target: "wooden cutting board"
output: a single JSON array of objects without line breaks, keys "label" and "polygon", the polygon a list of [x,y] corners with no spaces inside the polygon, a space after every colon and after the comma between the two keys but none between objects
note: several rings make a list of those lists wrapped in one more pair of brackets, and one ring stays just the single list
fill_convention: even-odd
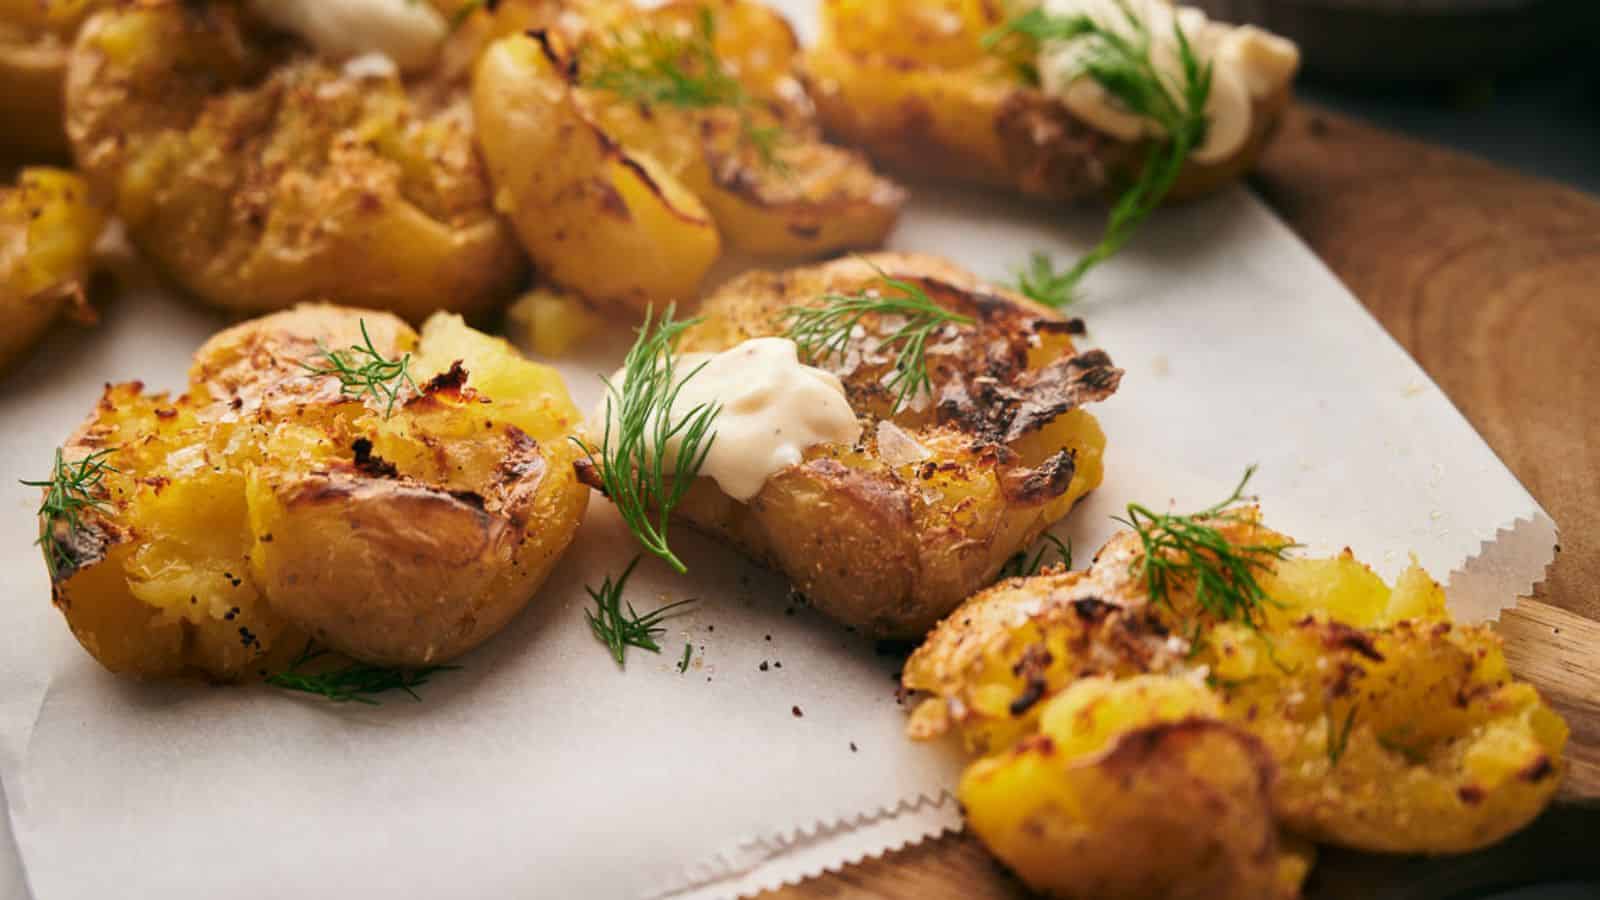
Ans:
[{"label": "wooden cutting board", "polygon": [[[1600,879],[1600,647],[1600,202],[1582,193],[1379,130],[1303,104],[1292,111],[1252,183],[1445,391],[1562,528],[1561,548],[1544,584],[1498,624],[1513,670],[1536,685],[1571,725],[1570,769],[1557,807],[1517,837],[1489,851],[1446,860],[1386,858],[1327,852],[1307,888],[1311,898],[1441,898],[1543,878]],[[1019,898],[1027,894],[973,839],[953,835],[767,895],[765,900],[815,900],[844,897],[920,900]]]}]

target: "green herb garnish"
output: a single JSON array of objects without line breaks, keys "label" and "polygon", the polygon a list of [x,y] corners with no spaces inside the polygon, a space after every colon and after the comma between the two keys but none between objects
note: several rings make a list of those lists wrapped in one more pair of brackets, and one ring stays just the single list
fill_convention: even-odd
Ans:
[{"label": "green herb garnish", "polygon": [[381,705],[374,696],[392,691],[402,691],[418,702],[421,698],[415,691],[429,682],[430,677],[438,672],[457,670],[460,666],[442,665],[413,668],[388,667],[356,662],[343,667],[317,672],[301,671],[306,665],[328,655],[330,651],[317,645],[314,641],[308,641],[305,647],[284,672],[268,675],[265,680],[268,684],[287,690],[313,694],[335,703],[353,702],[369,705]]},{"label": "green herb garnish", "polygon": [[1331,767],[1337,767],[1348,746],[1348,742],[1356,719],[1357,707],[1353,704],[1344,719],[1341,726],[1336,730],[1332,730],[1332,719],[1325,714],[1325,718],[1330,729],[1327,741],[1327,753]]},{"label": "green herb garnish", "polygon": [[1069,270],[1057,270],[1053,258],[1048,254],[1041,252],[1033,252],[1030,257],[1027,267],[1018,272],[1015,287],[1023,295],[1046,306],[1060,308],[1068,305],[1076,299],[1075,288],[1076,279]]},{"label": "green herb garnish", "polygon": [[[634,647],[656,653],[661,650],[656,638],[666,631],[661,623],[670,611],[694,602],[690,600],[678,601],[641,616],[622,597],[627,580],[642,557],[636,555],[615,582],[608,574],[599,589],[586,586],[586,590],[595,603],[595,609],[584,611],[594,637],[606,646],[619,667],[624,667],[627,647]],[[678,667],[680,672],[686,671],[689,649],[686,644],[684,660]]]},{"label": "green herb garnish", "polygon": [[692,654],[692,648],[690,644],[686,643],[684,649],[683,655],[678,664],[677,669],[680,674],[686,673],[690,665]]},{"label": "green herb garnish", "polygon": [[1082,75],[1091,78],[1130,113],[1156,122],[1166,133],[1165,141],[1149,154],[1138,177],[1113,207],[1102,240],[1062,275],[1053,275],[1050,297],[1069,298],[1087,271],[1119,252],[1141,222],[1161,203],[1176,181],[1190,153],[1204,142],[1209,123],[1205,110],[1212,83],[1212,64],[1200,62],[1182,29],[1174,23],[1181,77],[1175,78],[1161,71],[1152,60],[1150,27],[1122,0],[1117,0],[1128,26],[1124,32],[1086,14],[1056,15],[1037,7],[1015,17],[982,38],[985,47],[994,50],[1018,41],[1035,50],[1044,42],[1076,44]]},{"label": "green herb garnish", "polygon": [[1041,537],[1047,544],[1039,548],[1030,559],[1025,550],[1012,556],[1000,570],[999,579],[1034,576],[1044,567],[1046,558],[1052,549],[1056,552],[1058,562],[1070,569],[1072,565],[1073,557],[1071,541],[1064,541],[1052,534],[1046,533]]},{"label": "green herb garnish", "polygon": [[890,335],[881,339],[878,346],[895,350],[893,372],[883,385],[897,393],[891,412],[897,412],[913,397],[932,388],[926,360],[926,349],[929,338],[949,324],[972,324],[972,318],[943,309],[914,283],[889,277],[881,268],[873,267],[886,291],[866,289],[854,294],[826,294],[820,307],[791,306],[784,314],[788,322],[785,334],[796,343],[803,355],[815,362],[843,356],[850,341],[856,337],[856,329],[867,316],[896,317],[903,321]]},{"label": "green herb garnish", "polygon": [[[667,544],[670,516],[697,478],[716,436],[711,426],[721,410],[720,404],[700,404],[679,415],[674,408],[683,385],[700,371],[704,363],[680,377],[672,351],[679,334],[700,320],[673,321],[675,307],[671,305],[653,329],[649,310],[625,359],[621,386],[606,379],[605,430],[598,449],[580,437],[573,437],[600,479],[599,487],[616,507],[627,526],[646,549],[664,560],[680,574],[688,570]],[[677,444],[676,454],[668,453],[674,440]]]},{"label": "green herb garnish", "polygon": [[370,396],[377,401],[385,403],[385,419],[390,416],[405,386],[409,386],[413,392],[420,393],[409,372],[411,356],[409,352],[394,360],[388,359],[375,347],[363,318],[359,325],[364,343],[351,345],[347,350],[331,350],[318,341],[318,354],[327,362],[323,367],[300,363],[303,368],[315,375],[332,375],[340,381],[342,395],[356,397]]},{"label": "green herb garnish", "polygon": [[1128,504],[1125,518],[1115,518],[1135,531],[1143,544],[1143,553],[1131,565],[1145,581],[1151,602],[1172,607],[1171,594],[1175,583],[1192,582],[1199,607],[1219,621],[1238,620],[1255,627],[1263,605],[1276,605],[1257,581],[1255,575],[1297,545],[1291,543],[1235,545],[1213,523],[1248,523],[1254,521],[1228,509],[1246,498],[1242,492],[1256,469],[1251,465],[1228,499],[1191,515],[1157,513],[1141,504]]},{"label": "green herb garnish", "polygon": [[709,7],[701,7],[695,29],[687,35],[666,33],[658,30],[642,29],[626,33],[613,31],[610,42],[593,45],[580,60],[579,79],[584,87],[610,91],[638,104],[660,104],[688,109],[728,108],[738,112],[742,143],[752,148],[763,163],[778,170],[784,168],[776,153],[786,134],[780,125],[757,125],[751,112],[754,101],[741,82],[730,73],[715,52],[716,21]]},{"label": "green herb garnish", "polygon": [[107,502],[96,495],[106,473],[119,471],[104,460],[115,448],[98,450],[74,462],[67,463],[60,448],[55,451],[53,470],[49,479],[42,481],[20,480],[21,485],[46,489],[46,493],[37,512],[40,534],[34,543],[44,551],[48,571],[53,579],[72,568],[76,563],[57,532],[64,528],[68,539],[82,528],[81,514],[86,510],[101,508]]}]

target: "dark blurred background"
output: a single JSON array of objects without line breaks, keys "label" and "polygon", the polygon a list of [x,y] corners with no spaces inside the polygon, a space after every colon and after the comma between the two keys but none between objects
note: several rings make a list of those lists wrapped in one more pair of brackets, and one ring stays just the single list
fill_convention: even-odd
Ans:
[{"label": "dark blurred background", "polygon": [[1255,22],[1296,40],[1302,48],[1305,66],[1298,87],[1305,98],[1428,141],[1451,146],[1519,170],[1600,194],[1600,0],[1188,0],[1223,20]]}]

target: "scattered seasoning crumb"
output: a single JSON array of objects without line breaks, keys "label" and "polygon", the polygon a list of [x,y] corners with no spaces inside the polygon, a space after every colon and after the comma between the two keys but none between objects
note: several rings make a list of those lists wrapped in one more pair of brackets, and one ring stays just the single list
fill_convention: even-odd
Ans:
[{"label": "scattered seasoning crumb", "polygon": [[263,543],[269,543],[273,542],[273,535],[269,533],[260,536],[259,540]]},{"label": "scattered seasoning crumb", "polygon": [[715,628],[714,629],[714,625],[708,625],[707,628],[708,632],[714,632]]},{"label": "scattered seasoning crumb", "polygon": [[233,607],[227,611],[224,616],[225,620],[230,621],[236,618],[240,611],[240,607]]},{"label": "scattered seasoning crumb", "polygon": [[850,751],[853,753],[858,752],[858,749],[856,743],[852,741],[849,744]]},{"label": "scattered seasoning crumb", "polygon": [[772,636],[771,634],[767,634],[764,639],[769,642],[772,641]]},{"label": "scattered seasoning crumb", "polygon": [[759,670],[764,672],[769,670],[769,665],[767,661],[762,661],[759,666]]},{"label": "scattered seasoning crumb", "polygon": [[791,710],[793,717],[798,718],[803,717],[803,712],[799,706],[795,704]]},{"label": "scattered seasoning crumb", "polygon": [[774,667],[777,668],[781,669],[782,667],[781,661],[775,661],[774,663]]}]

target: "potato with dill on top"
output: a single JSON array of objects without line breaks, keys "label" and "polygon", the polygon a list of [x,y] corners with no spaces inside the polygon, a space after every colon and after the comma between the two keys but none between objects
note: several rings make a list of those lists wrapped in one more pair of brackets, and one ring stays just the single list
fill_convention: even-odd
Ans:
[{"label": "potato with dill on top", "polygon": [[[680,353],[724,350],[752,337],[787,336],[797,339],[802,359],[838,376],[863,432],[856,445],[825,443],[806,450],[803,461],[772,476],[749,502],[736,501],[702,477],[677,509],[679,518],[736,546],[785,573],[816,609],[881,637],[918,637],[975,590],[992,581],[1010,557],[1027,546],[1101,481],[1104,435],[1084,406],[1112,395],[1122,375],[1103,351],[1076,352],[1069,336],[1078,325],[933,256],[884,252],[789,271],[749,273],[730,282],[707,299],[677,348]],[[868,307],[858,322],[850,318],[858,302]],[[826,344],[840,339],[836,354]]]},{"label": "potato with dill on top", "polygon": [[304,306],[238,325],[213,337],[195,356],[186,394],[149,394],[137,383],[109,386],[98,407],[67,444],[46,487],[40,534],[57,604],[83,646],[113,672],[141,676],[201,675],[226,680],[282,668],[310,639],[367,663],[396,666],[427,666],[457,656],[494,634],[527,603],[573,538],[589,493],[575,478],[570,433],[579,418],[556,371],[522,359],[507,343],[468,329],[456,315],[436,314],[418,334],[392,315],[327,306]]},{"label": "potato with dill on top", "polygon": [[255,313],[323,299],[394,312],[416,323],[437,309],[477,315],[510,297],[526,268],[514,235],[492,208],[490,188],[478,157],[465,84],[448,71],[423,68],[403,81],[394,64],[371,54],[349,59],[318,52],[251,13],[304,5],[158,2],[121,6],[95,14],[82,28],[72,54],[66,90],[67,127],[75,159],[96,190],[110,197],[134,244],[176,282],[210,304]]},{"label": "potato with dill on top", "polygon": [[[1143,730],[1153,720],[1207,723],[1258,746],[1270,788],[1269,818],[1292,839],[1380,852],[1457,854],[1492,844],[1527,824],[1552,800],[1564,769],[1565,725],[1531,686],[1512,678],[1497,636],[1487,627],[1452,623],[1440,587],[1413,565],[1391,587],[1348,553],[1327,560],[1292,556],[1290,540],[1260,525],[1254,508],[1222,505],[1188,517],[1129,507],[1133,529],[1113,537],[1086,571],[1054,570],[1001,582],[953,612],[907,662],[902,685],[919,696],[908,731],[924,740],[953,731],[981,758],[963,777],[960,794],[976,833],[1032,885],[1066,885],[1082,865],[1057,839],[1102,840],[1113,825],[1121,839],[1135,843],[1146,838],[1128,804],[1159,802],[1128,790],[1115,824],[1104,810],[1116,804],[1104,795],[1089,805],[1084,769],[1103,768],[1149,737]],[[1181,797],[1149,812],[1151,828],[1182,806]],[[1131,778],[1161,782],[1172,774],[1134,771]],[[1197,813],[1190,824],[1203,835],[1214,823]],[[1220,802],[1239,803],[1249,794],[1234,790]],[[1280,858],[1280,873],[1297,868]]]},{"label": "potato with dill on top", "polygon": [[599,301],[642,307],[690,298],[724,246],[775,258],[813,258],[845,248],[878,246],[896,219],[905,194],[875,173],[858,153],[823,143],[806,94],[793,69],[799,47],[787,23],[774,10],[743,0],[681,0],[645,10],[624,2],[576,4],[571,31],[536,30],[503,38],[484,51],[473,80],[474,107],[484,155],[507,212],[541,271],[560,285]]},{"label": "potato with dill on top", "polygon": [[0,374],[21,359],[63,313],[91,322],[94,317],[84,298],[92,249],[102,227],[105,215],[88,197],[88,186],[77,175],[57,169],[31,167],[22,171],[15,186],[0,188],[0,321],[6,322],[6,330],[0,334]]}]

